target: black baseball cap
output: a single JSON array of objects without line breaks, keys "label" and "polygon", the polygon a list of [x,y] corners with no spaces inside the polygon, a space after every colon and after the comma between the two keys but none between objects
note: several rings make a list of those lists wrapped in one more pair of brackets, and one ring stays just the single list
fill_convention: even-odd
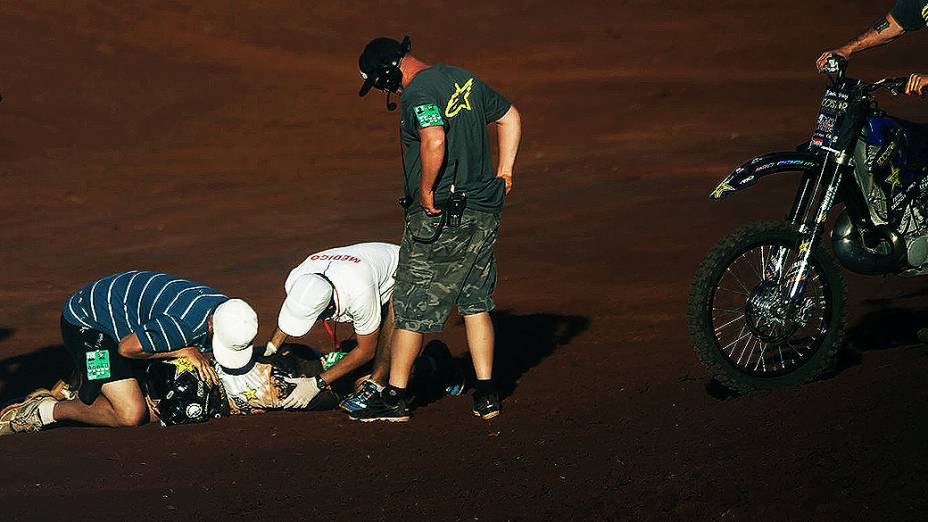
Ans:
[{"label": "black baseball cap", "polygon": [[385,68],[396,67],[399,61],[409,50],[409,37],[405,37],[402,43],[392,38],[380,37],[369,42],[364,48],[359,57],[359,67],[361,75],[364,81],[359,91],[359,96],[364,97],[372,87],[383,88],[384,84],[387,79],[383,77]]}]

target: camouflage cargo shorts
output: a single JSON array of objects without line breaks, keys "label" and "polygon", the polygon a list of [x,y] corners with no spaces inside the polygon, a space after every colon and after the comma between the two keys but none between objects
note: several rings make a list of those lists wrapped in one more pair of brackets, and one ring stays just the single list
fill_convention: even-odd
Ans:
[{"label": "camouflage cargo shorts", "polygon": [[412,236],[431,237],[441,221],[441,216],[431,217],[422,212],[408,215],[396,273],[393,300],[396,328],[422,333],[441,331],[452,307],[456,304],[461,315],[471,315],[492,310],[494,306],[492,295],[495,289],[497,273],[495,249],[500,223],[500,215],[466,208],[459,227],[445,226],[438,239],[432,243],[417,242]]}]

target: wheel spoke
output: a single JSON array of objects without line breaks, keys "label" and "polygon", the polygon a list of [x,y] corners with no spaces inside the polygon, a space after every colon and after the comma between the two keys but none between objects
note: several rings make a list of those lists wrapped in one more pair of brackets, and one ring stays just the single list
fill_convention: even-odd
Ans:
[{"label": "wheel spoke", "polygon": [[[743,283],[740,278],[739,278],[731,271],[730,267],[726,267],[726,271],[734,278],[736,282],[746,293],[750,293],[750,291]],[[744,257],[743,254],[742,257]]]},{"label": "wheel spoke", "polygon": [[736,321],[745,317],[743,314],[734,319],[722,325],[715,328],[715,331],[718,333],[721,329],[725,328],[730,325]]},{"label": "wheel spoke", "polygon": [[[754,371],[757,371],[758,366],[762,366],[762,372],[766,372],[766,368],[764,356],[766,349],[766,347],[762,341],[758,340],[758,346],[760,349],[760,354],[759,352],[757,363],[755,364]],[[753,354],[753,348],[751,352]]]},{"label": "wheel spoke", "polygon": [[[738,359],[737,364],[740,365],[745,352],[747,349],[755,339],[753,333],[749,332],[750,337],[741,352]],[[752,352],[753,354],[753,349]]]},{"label": "wheel spoke", "polygon": [[717,290],[720,290],[736,294],[742,295],[749,296],[749,292],[743,292],[719,286],[718,288],[717,286]]},{"label": "wheel spoke", "polygon": [[746,260],[746,263],[751,269],[757,277],[759,281],[763,281],[763,277],[759,274],[758,274],[756,269],[750,259],[745,256],[745,254],[741,254],[741,258]]},{"label": "wheel spoke", "polygon": [[739,337],[730,343],[726,345],[722,348],[723,351],[730,346],[735,345],[735,346],[732,350],[731,354],[733,354],[735,349],[737,349],[736,343],[748,336],[752,335],[749,330],[748,333],[744,333],[747,328],[744,324],[739,332]]}]

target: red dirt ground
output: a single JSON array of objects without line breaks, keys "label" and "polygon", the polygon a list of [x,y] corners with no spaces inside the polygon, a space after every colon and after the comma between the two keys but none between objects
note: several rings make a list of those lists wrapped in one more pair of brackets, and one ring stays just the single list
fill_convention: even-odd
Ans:
[{"label": "red dirt ground", "polygon": [[[53,381],[63,364],[56,318],[69,293],[98,276],[129,268],[151,268],[189,277],[251,300],[263,319],[261,339],[269,335],[287,270],[313,250],[360,241],[398,239],[402,228],[395,114],[385,113],[380,96],[357,99],[356,53],[371,36],[412,34],[416,55],[470,68],[510,97],[524,114],[525,136],[499,248],[498,374],[507,392],[504,415],[489,424],[470,416],[470,398],[442,399],[419,409],[407,425],[359,425],[334,412],[265,415],[169,429],[57,429],[0,440],[0,519],[288,520],[329,519],[535,520],[540,519],[884,520],[923,519],[926,491],[928,350],[914,339],[928,302],[922,281],[851,277],[850,352],[836,377],[799,388],[726,399],[708,384],[687,339],[684,316],[689,280],[708,247],[737,222],[784,215],[796,180],[776,179],[720,204],[705,199],[719,178],[756,153],[789,148],[807,138],[824,83],[813,71],[813,59],[887,11],[892,2],[802,1],[397,2],[394,7],[344,2],[112,2],[88,1],[0,3],[0,177],[4,186],[0,206],[0,401]],[[926,35],[918,34],[854,60],[854,75],[867,78],[904,74],[924,66]],[[885,104],[900,116],[928,120],[925,102],[908,98]],[[463,326],[453,317],[443,339],[462,354]],[[324,332],[313,332],[309,344],[325,345]]]}]

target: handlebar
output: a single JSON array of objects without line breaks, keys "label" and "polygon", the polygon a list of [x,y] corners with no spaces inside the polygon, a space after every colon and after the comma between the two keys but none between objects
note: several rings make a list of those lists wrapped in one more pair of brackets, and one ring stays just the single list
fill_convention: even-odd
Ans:
[{"label": "handlebar", "polygon": [[834,74],[840,79],[843,78],[848,66],[848,59],[838,54],[832,54],[821,69],[821,72],[829,75]]},{"label": "handlebar", "polygon": [[[899,77],[897,78],[884,78],[875,82],[871,83],[855,80],[851,80],[855,85],[857,91],[864,95],[870,95],[882,89],[886,89],[892,96],[897,96],[904,91],[910,77]],[[821,72],[829,75],[833,85],[838,85],[845,82],[846,78],[846,72],[848,65],[848,60],[844,57],[833,53],[822,68]]]},{"label": "handlebar", "polygon": [[862,83],[861,82],[860,89],[864,94],[871,94],[882,89],[886,89],[891,95],[896,96],[900,95],[904,91],[910,77],[899,77],[897,78],[885,78],[870,84]]}]

